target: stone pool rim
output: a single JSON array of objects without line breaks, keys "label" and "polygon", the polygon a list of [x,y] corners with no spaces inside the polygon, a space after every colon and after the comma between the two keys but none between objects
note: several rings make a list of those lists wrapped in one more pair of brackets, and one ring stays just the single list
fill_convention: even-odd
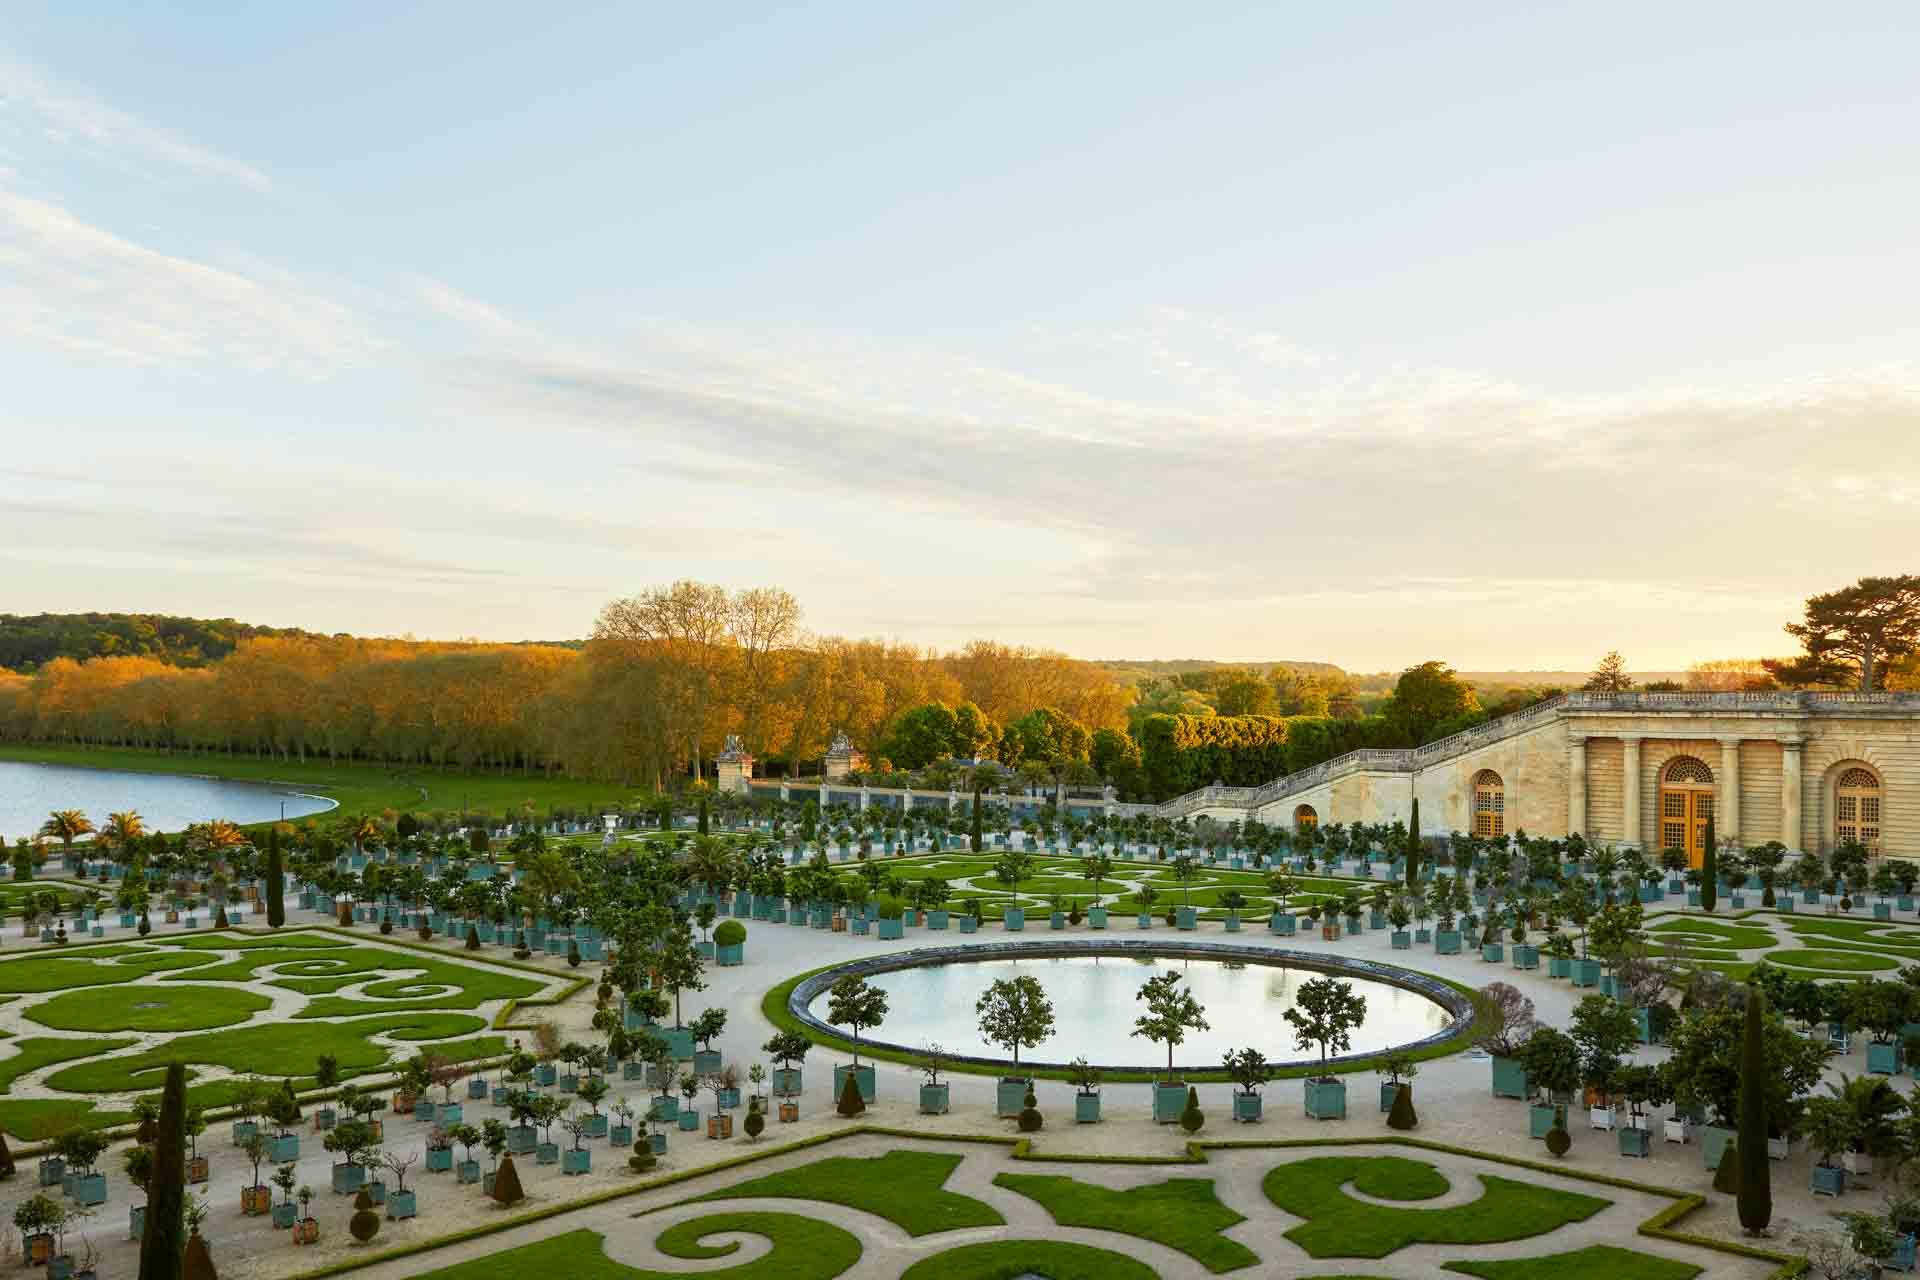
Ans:
[{"label": "stone pool rim", "polygon": [[[1419,1052],[1463,1038],[1471,1028],[1474,1006],[1466,993],[1437,977],[1383,962],[1257,945],[1145,939],[1030,940],[930,947],[871,956],[830,967],[801,979],[787,995],[786,1012],[809,1031],[852,1044],[850,1034],[813,1013],[809,1007],[838,979],[946,964],[1012,959],[1110,956],[1229,961],[1275,968],[1299,969],[1384,983],[1425,997],[1452,1015],[1452,1024],[1423,1038],[1365,1052],[1327,1056],[1328,1070],[1374,1062],[1390,1052]],[[858,1046],[916,1060],[927,1050],[863,1035]],[[947,1053],[942,1058],[957,1066],[972,1068],[1012,1067],[1011,1058]],[[1153,1074],[1166,1071],[1164,1063],[1091,1063],[1105,1072]],[[1317,1056],[1269,1061],[1275,1073],[1318,1066],[1322,1060]],[[1070,1070],[1072,1063],[1022,1058],[1019,1069],[1055,1072]],[[1220,1068],[1176,1063],[1175,1072],[1216,1071]]]}]

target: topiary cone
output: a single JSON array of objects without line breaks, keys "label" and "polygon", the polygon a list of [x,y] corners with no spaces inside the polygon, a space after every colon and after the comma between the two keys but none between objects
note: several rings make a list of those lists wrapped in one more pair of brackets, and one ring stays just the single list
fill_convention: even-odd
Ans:
[{"label": "topiary cone", "polygon": [[188,1239],[184,1248],[181,1273],[183,1280],[217,1280],[217,1274],[207,1245],[203,1237],[196,1231]]},{"label": "topiary cone", "polygon": [[1737,1137],[1728,1143],[1715,1170],[1712,1184],[1715,1191],[1723,1194],[1737,1196],[1740,1189],[1740,1164]]},{"label": "topiary cone", "polygon": [[1030,1079],[1023,1100],[1023,1108],[1017,1118],[1018,1129],[1023,1132],[1038,1132],[1043,1126],[1043,1118],[1037,1107],[1037,1099]]},{"label": "topiary cone", "polygon": [[1390,1109],[1387,1120],[1388,1127],[1396,1130],[1405,1131],[1417,1128],[1418,1121],[1412,1099],[1412,1086],[1410,1082],[1402,1082],[1398,1086],[1393,1104]]},{"label": "topiary cone", "polygon": [[856,1072],[850,1071],[847,1075],[836,1107],[837,1113],[843,1117],[851,1118],[865,1112],[865,1103],[858,1086]]},{"label": "topiary cone", "polygon": [[1571,1147],[1571,1138],[1565,1127],[1565,1108],[1556,1108],[1555,1117],[1553,1125],[1545,1136],[1545,1144],[1550,1153],[1557,1158],[1563,1157]]},{"label": "topiary cone", "polygon": [[503,1157],[496,1173],[492,1193],[493,1198],[503,1206],[511,1206],[524,1198],[524,1193],[514,1165],[513,1157],[509,1154]]},{"label": "topiary cone", "polygon": [[1190,1085],[1186,1102],[1179,1119],[1180,1126],[1189,1134],[1197,1132],[1204,1124],[1204,1114],[1201,1110],[1197,1095],[1197,1089]]},{"label": "topiary cone", "polygon": [[230,923],[223,904],[218,907],[213,927],[217,930],[222,930],[230,928]]}]

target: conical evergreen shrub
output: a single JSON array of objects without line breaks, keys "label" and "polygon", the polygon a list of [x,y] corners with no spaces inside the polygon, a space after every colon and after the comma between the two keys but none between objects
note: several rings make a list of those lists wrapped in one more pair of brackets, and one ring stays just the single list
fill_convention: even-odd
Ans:
[{"label": "conical evergreen shrub", "polygon": [[1180,1126],[1189,1134],[1195,1133],[1204,1126],[1205,1119],[1198,1100],[1196,1088],[1190,1085],[1186,1102],[1179,1119]]},{"label": "conical evergreen shrub", "polygon": [[182,1280],[217,1280],[217,1275],[206,1240],[196,1231],[188,1238],[183,1252],[182,1267]]},{"label": "conical evergreen shrub", "polygon": [[468,951],[478,951],[481,947],[481,942],[475,925],[469,923],[466,930],[465,947]]},{"label": "conical evergreen shrub", "polygon": [[524,1199],[524,1193],[514,1165],[513,1157],[509,1154],[503,1157],[496,1173],[491,1195],[502,1206],[510,1206]]},{"label": "conical evergreen shrub", "polygon": [[844,1084],[836,1108],[838,1115],[849,1118],[862,1114],[865,1109],[865,1103],[858,1086],[857,1073],[850,1070],[845,1078]]},{"label": "conical evergreen shrub", "polygon": [[1738,1138],[1730,1142],[1723,1152],[1719,1163],[1715,1170],[1712,1184],[1714,1191],[1729,1195],[1737,1195],[1740,1188],[1740,1162],[1738,1156]]},{"label": "conical evergreen shrub", "polygon": [[1740,1172],[1737,1209],[1742,1228],[1750,1235],[1760,1235],[1770,1224],[1772,1208],[1770,1164],[1765,1145],[1767,1130],[1766,1099],[1766,1062],[1763,1033],[1765,995],[1756,988],[1749,988],[1744,1026],[1739,1124]]},{"label": "conical evergreen shrub", "polygon": [[1418,1121],[1412,1098],[1412,1083],[1403,1081],[1399,1084],[1387,1118],[1388,1128],[1404,1131],[1417,1129]]}]

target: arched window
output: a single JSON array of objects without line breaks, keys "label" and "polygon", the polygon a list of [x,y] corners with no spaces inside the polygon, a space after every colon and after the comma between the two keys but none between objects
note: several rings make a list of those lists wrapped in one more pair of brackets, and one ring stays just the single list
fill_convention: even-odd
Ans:
[{"label": "arched window", "polygon": [[1870,768],[1849,765],[1839,776],[1836,786],[1835,811],[1835,843],[1857,842],[1866,847],[1870,854],[1878,856],[1882,823],[1882,792],[1879,778]]},{"label": "arched window", "polygon": [[1680,756],[1671,761],[1663,771],[1659,788],[1659,827],[1661,848],[1679,848],[1685,851],[1692,866],[1700,866],[1704,856],[1706,826],[1713,816],[1715,794],[1713,773],[1705,763],[1694,757]]},{"label": "arched window", "polygon": [[1307,830],[1317,827],[1318,817],[1316,810],[1310,805],[1303,804],[1296,807],[1294,814],[1294,823],[1297,830]]},{"label": "arched window", "polygon": [[1504,783],[1499,774],[1491,770],[1482,770],[1473,778],[1473,835],[1484,838],[1504,837]]}]

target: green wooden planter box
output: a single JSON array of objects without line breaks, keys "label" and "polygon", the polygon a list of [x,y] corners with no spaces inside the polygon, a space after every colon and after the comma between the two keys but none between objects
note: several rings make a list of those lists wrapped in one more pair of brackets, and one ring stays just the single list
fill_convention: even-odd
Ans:
[{"label": "green wooden planter box", "polygon": [[1647,1130],[1631,1128],[1621,1128],[1617,1131],[1618,1147],[1619,1153],[1623,1156],[1638,1158],[1649,1158],[1651,1150],[1651,1133]]},{"label": "green wooden planter box", "polygon": [[562,1174],[567,1175],[583,1175],[591,1172],[591,1150],[587,1148],[565,1150],[562,1160]]},{"label": "green wooden planter box", "polygon": [[862,1101],[870,1105],[874,1102],[876,1094],[876,1075],[874,1067],[867,1065],[856,1067],[848,1065],[836,1065],[833,1070],[833,1095],[836,1100],[844,1092],[846,1076],[850,1073],[854,1075]]},{"label": "green wooden planter box", "polygon": [[1187,906],[1176,907],[1176,926],[1179,930],[1190,931],[1197,929],[1198,919],[1198,908]]},{"label": "green wooden planter box", "polygon": [[1274,912],[1269,918],[1269,932],[1281,936],[1294,936],[1297,931],[1297,918],[1291,913]]},{"label": "green wooden planter box", "polygon": [[1410,950],[1412,946],[1412,936],[1408,931],[1398,930],[1390,934],[1390,945],[1393,950]]},{"label": "green wooden planter box", "polygon": [[1007,931],[1023,931],[1025,924],[1025,909],[1020,907],[1005,907],[1003,915],[1003,928]]},{"label": "green wooden planter box", "polygon": [[1503,943],[1486,943],[1481,946],[1482,960],[1489,963],[1499,963],[1503,961],[1505,956],[1505,948]]},{"label": "green wooden planter box", "polygon": [[1024,1099],[1028,1086],[1028,1081],[1024,1078],[1001,1078],[996,1085],[996,1115],[1003,1117],[1017,1116],[1024,1107]]},{"label": "green wooden planter box", "polygon": [[1176,1123],[1184,1110],[1188,1089],[1184,1082],[1156,1082],[1153,1086],[1153,1117],[1155,1122],[1163,1124]]},{"label": "green wooden planter box", "polygon": [[1529,1137],[1536,1140],[1543,1139],[1552,1128],[1556,1117],[1557,1109],[1554,1105],[1535,1103],[1529,1107]]},{"label": "green wooden planter box", "polygon": [[1601,976],[1601,967],[1599,961],[1588,959],[1576,959],[1571,962],[1570,978],[1575,988],[1589,988],[1598,986]]},{"label": "green wooden planter box", "polygon": [[1108,914],[1108,909],[1104,907],[1092,907],[1087,910],[1087,922],[1090,929],[1099,930],[1105,930],[1107,926]]},{"label": "green wooden planter box", "polygon": [[1343,1080],[1315,1080],[1310,1078],[1303,1081],[1305,1114],[1309,1118],[1320,1120],[1343,1119],[1346,1115],[1346,1087]]},{"label": "green wooden planter box", "polygon": [[1531,944],[1515,944],[1512,950],[1513,966],[1518,970],[1537,970],[1539,966],[1539,949]]},{"label": "green wooden planter box", "polygon": [[1529,1096],[1531,1091],[1525,1070],[1517,1058],[1493,1057],[1491,1061],[1491,1093],[1496,1097],[1515,1099],[1523,1099]]},{"label": "green wooden planter box", "polygon": [[1077,1093],[1075,1097],[1075,1119],[1077,1123],[1097,1123],[1101,1118],[1101,1095],[1097,1093]]},{"label": "green wooden planter box", "polygon": [[1548,956],[1548,974],[1550,978],[1558,979],[1571,977],[1574,960],[1570,957]]},{"label": "green wooden planter box", "polygon": [[1390,1112],[1401,1085],[1393,1082],[1382,1082],[1379,1086],[1379,1111],[1383,1114]]},{"label": "green wooden planter box", "polygon": [[1236,1091],[1233,1095],[1233,1118],[1236,1122],[1247,1123],[1259,1122],[1262,1118],[1262,1096],[1258,1093],[1249,1093]]},{"label": "green wooden planter box", "polygon": [[951,1087],[946,1083],[938,1084],[922,1084],[919,1089],[919,1106],[921,1114],[946,1114],[950,1109],[949,1095]]},{"label": "green wooden planter box", "polygon": [[1888,1075],[1896,1075],[1901,1072],[1903,1065],[1903,1056],[1902,1047],[1898,1042],[1882,1044],[1870,1042],[1867,1046],[1867,1069],[1869,1073]]},{"label": "green wooden planter box", "polygon": [[1457,955],[1461,953],[1462,945],[1462,935],[1457,931],[1440,930],[1434,934],[1434,943],[1436,954],[1441,955]]},{"label": "green wooden planter box", "polygon": [[1710,1171],[1717,1170],[1723,1156],[1738,1134],[1735,1130],[1708,1125],[1702,1125],[1698,1131],[1703,1160],[1703,1167]]}]

